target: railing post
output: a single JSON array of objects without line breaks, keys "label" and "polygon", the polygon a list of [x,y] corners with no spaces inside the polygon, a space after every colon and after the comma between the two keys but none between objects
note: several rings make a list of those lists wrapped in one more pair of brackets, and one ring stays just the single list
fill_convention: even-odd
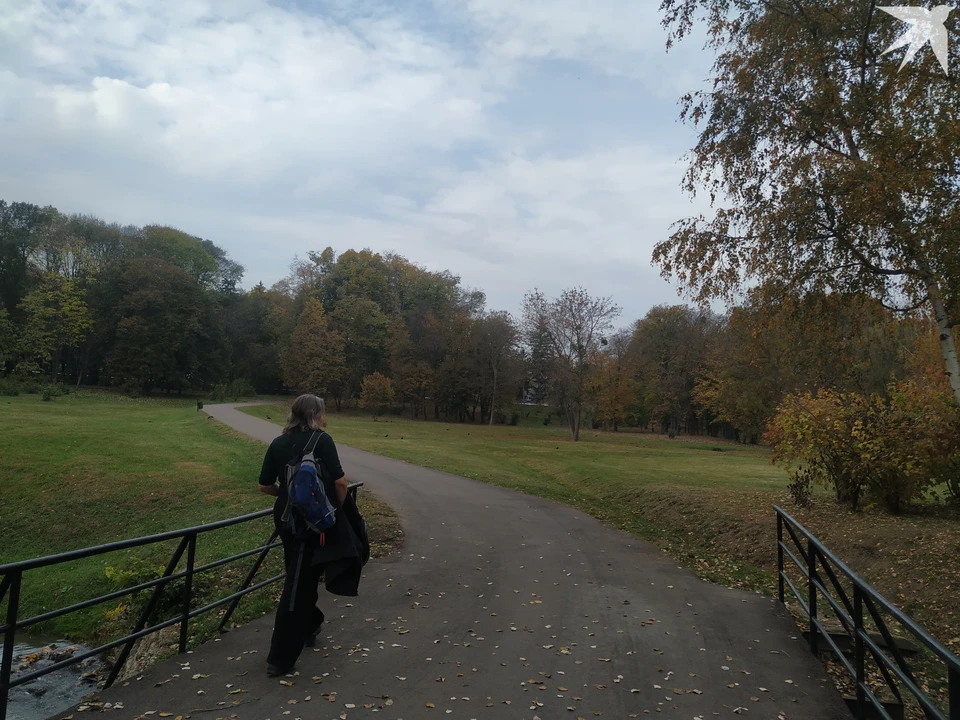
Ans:
[{"label": "railing post", "polygon": [[195,562],[195,555],[197,539],[197,533],[192,533],[188,535],[187,561],[186,576],[184,580],[184,595],[182,603],[182,612],[180,629],[179,648],[179,653],[186,653],[188,631],[189,616],[191,601],[193,573]]},{"label": "railing post", "polygon": [[782,545],[783,541],[783,518],[779,511],[777,513],[777,525],[778,577],[778,596],[780,604],[785,604],[785,586],[783,574],[784,572],[784,554]]},{"label": "railing post", "polygon": [[854,645],[855,652],[854,657],[856,677],[856,720],[864,720],[866,711],[865,674],[865,644],[862,637],[864,631],[863,608],[862,592],[858,583],[854,583],[854,630],[855,634]]},{"label": "railing post", "polygon": [[950,666],[948,674],[949,720],[960,720],[960,671]]},{"label": "railing post", "polygon": [[22,571],[14,571],[8,580],[8,602],[6,616],[6,623],[7,627],[4,634],[4,642],[2,656],[0,663],[0,717],[5,719],[9,695],[9,688],[12,672],[12,663],[22,578]]},{"label": "railing post", "polygon": [[[241,592],[247,588],[260,568],[270,549],[270,545],[279,537],[279,531],[275,529],[270,538],[258,556],[257,559],[242,582],[237,592]],[[219,624],[218,631],[222,631],[240,602],[241,597],[237,597],[231,602]]]},{"label": "railing post", "polygon": [[[154,591],[146,606],[142,611],[134,628],[132,634],[135,634],[143,630],[151,615],[154,611],[162,594],[166,587],[168,580],[155,586]],[[105,689],[111,687],[121,671],[136,640],[130,639],[124,645],[118,658],[115,662],[104,684]],[[174,573],[188,542],[185,536],[165,568],[161,578],[167,578]]]},{"label": "railing post", "polygon": [[816,574],[816,549],[812,538],[808,538],[807,548],[808,552],[807,555],[808,565],[807,569],[808,579],[808,602],[810,626],[810,647],[812,652],[816,654],[818,651],[818,631],[814,621],[817,617],[817,589],[815,584]]}]

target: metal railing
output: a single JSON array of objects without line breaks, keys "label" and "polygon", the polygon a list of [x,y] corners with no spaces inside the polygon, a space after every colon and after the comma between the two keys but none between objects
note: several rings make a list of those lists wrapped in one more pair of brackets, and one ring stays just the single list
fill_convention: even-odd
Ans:
[{"label": "metal railing", "polygon": [[[285,578],[283,573],[251,585],[271,549],[282,545],[275,529],[265,545],[198,566],[195,562],[198,537],[202,534],[273,515],[272,508],[252,513],[203,525],[81,549],[0,566],[0,604],[7,600],[5,623],[0,627],[3,637],[2,656],[0,660],[0,720],[5,720],[10,690],[46,675],[123,645],[119,656],[112,666],[104,687],[110,687],[116,680],[137,640],[179,623],[179,653],[187,650],[189,620],[228,604],[217,630],[222,632],[243,597]],[[179,543],[159,578],[24,619],[19,619],[20,601],[24,572],[118,551],[150,545],[178,539]],[[12,679],[13,650],[17,631],[150,588],[154,590],[139,616],[131,633],[112,641]],[[258,557],[235,592],[198,608],[190,609],[194,575],[254,555]],[[168,583],[180,579],[185,580],[179,615],[147,627],[147,623],[156,610]],[[349,484],[348,491],[354,501],[363,482]],[[176,572],[185,552],[187,557],[185,569]]]},{"label": "metal railing", "polygon": [[[785,603],[785,591],[788,586],[809,620],[808,640],[812,652],[830,650],[855,682],[856,695],[847,701],[858,720],[874,717],[895,720],[894,715],[903,716],[903,687],[912,695],[925,717],[931,720],[960,720],[960,660],[914,621],[853,572],[804,527],[781,508],[775,506],[777,517],[778,559],[778,595],[781,603]],[[894,637],[888,626],[888,619],[893,620],[899,628],[908,632],[926,651],[927,656],[945,667],[947,679],[946,693],[949,710],[946,716],[921,686],[905,656],[904,641]],[[881,700],[867,682],[867,661],[869,657],[895,700],[891,703]],[[842,627],[842,632],[832,633],[823,625],[824,613],[817,611],[820,597],[826,601],[829,613],[836,617]],[[785,557],[792,561],[805,581],[799,589],[786,573]],[[848,640],[849,647],[844,652],[837,640]],[[852,587],[852,599],[844,585],[841,578]],[[878,632],[868,633],[868,623]]]}]

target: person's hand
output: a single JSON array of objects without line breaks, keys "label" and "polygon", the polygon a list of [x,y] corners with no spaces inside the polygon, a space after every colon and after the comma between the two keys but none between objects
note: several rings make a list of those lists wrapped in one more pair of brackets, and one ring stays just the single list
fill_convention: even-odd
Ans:
[{"label": "person's hand", "polygon": [[348,487],[349,483],[345,475],[335,482],[335,487],[339,506],[342,507],[346,499],[348,492]]},{"label": "person's hand", "polygon": [[260,492],[273,497],[278,497],[280,489],[278,483],[273,483],[275,484],[269,486],[263,485],[258,484],[258,488]]}]

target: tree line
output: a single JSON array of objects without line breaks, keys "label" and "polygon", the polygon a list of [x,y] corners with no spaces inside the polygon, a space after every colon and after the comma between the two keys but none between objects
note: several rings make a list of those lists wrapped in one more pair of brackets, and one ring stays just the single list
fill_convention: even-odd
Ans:
[{"label": "tree line", "polygon": [[[581,426],[717,435],[773,445],[775,458],[791,471],[798,501],[807,496],[810,479],[834,488],[838,500],[856,508],[866,496],[894,511],[936,486],[960,496],[960,365],[956,332],[960,319],[960,124],[956,120],[960,76],[918,66],[905,73],[879,55],[900,30],[873,5],[840,1],[731,4],[725,0],[660,0],[669,48],[702,22],[716,57],[710,89],[683,96],[681,118],[699,129],[683,188],[708,193],[715,212],[682,219],[652,253],[664,276],[680,281],[699,304],[655,307],[631,325],[616,327],[621,308],[574,287],[551,299],[536,290],[527,294],[519,317],[487,309],[483,292],[464,287],[450,272],[429,272],[400,256],[328,249],[294,262],[289,277],[269,288],[238,289],[243,270],[217,245],[165,226],[124,227],[23,203],[0,203],[0,358],[8,387],[45,373],[52,380],[122,387],[133,393],[247,385],[259,391],[314,390],[341,408],[358,402],[379,412],[487,423],[515,421],[515,402],[545,403],[578,440]],[[718,316],[701,303],[724,298],[733,308]]]},{"label": "tree line", "polygon": [[[6,391],[37,381],[120,388],[131,394],[196,392],[246,394],[312,391],[326,398],[338,410],[355,406],[417,418],[493,424],[517,423],[525,405],[545,407],[545,421],[568,427],[572,441],[579,440],[582,428],[719,436],[748,443],[771,442],[787,464],[817,465],[827,454],[825,437],[814,442],[809,427],[831,423],[835,454],[880,438],[885,453],[895,445],[888,435],[913,438],[903,452],[923,446],[928,457],[950,457],[957,410],[938,350],[938,323],[923,311],[895,312],[864,293],[802,290],[771,281],[752,289],[740,304],[721,314],[695,305],[658,305],[630,324],[617,324],[623,311],[611,300],[574,287],[551,298],[536,289],[526,294],[519,316],[487,309],[483,291],[465,287],[453,273],[429,271],[398,255],[351,249],[337,255],[331,247],[292,262],[289,275],[272,286],[239,287],[245,270],[212,242],[166,226],[124,227],[89,216],[62,214],[53,208],[0,200],[0,355]],[[854,504],[873,481],[866,477],[837,495]],[[873,412],[860,444],[850,435]],[[871,408],[853,408],[862,398]]]}]

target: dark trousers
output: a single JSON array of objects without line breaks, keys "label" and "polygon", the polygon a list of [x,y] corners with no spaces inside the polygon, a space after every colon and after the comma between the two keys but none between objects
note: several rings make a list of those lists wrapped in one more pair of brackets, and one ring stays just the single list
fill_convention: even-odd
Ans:
[{"label": "dark trousers", "polygon": [[284,530],[280,535],[283,545],[286,573],[284,588],[279,602],[267,662],[282,669],[291,669],[301,654],[308,636],[314,635],[319,629],[324,620],[324,616],[317,606],[319,584],[324,570],[324,565],[312,565],[312,549],[306,548],[289,533]]}]

